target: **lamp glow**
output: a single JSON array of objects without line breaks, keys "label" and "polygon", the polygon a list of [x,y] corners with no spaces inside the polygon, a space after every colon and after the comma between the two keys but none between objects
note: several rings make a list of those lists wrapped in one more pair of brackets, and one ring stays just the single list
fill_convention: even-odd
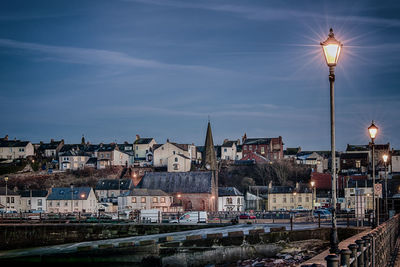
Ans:
[{"label": "lamp glow", "polygon": [[388,155],[386,154],[384,155],[383,156],[383,160],[386,164],[387,163],[388,157]]}]

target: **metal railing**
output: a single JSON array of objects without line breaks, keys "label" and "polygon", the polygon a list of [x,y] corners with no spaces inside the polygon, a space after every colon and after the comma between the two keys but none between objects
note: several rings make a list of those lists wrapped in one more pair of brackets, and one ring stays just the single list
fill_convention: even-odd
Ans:
[{"label": "metal railing", "polygon": [[[348,248],[342,250],[337,254],[329,254],[325,259],[327,267],[341,267],[348,266],[355,267],[366,266],[379,267],[388,266],[388,263],[391,262],[392,254],[395,250],[396,241],[399,233],[400,214],[399,214],[374,229],[353,243],[348,245]],[[302,267],[309,267],[314,266],[313,264],[303,264]]]}]

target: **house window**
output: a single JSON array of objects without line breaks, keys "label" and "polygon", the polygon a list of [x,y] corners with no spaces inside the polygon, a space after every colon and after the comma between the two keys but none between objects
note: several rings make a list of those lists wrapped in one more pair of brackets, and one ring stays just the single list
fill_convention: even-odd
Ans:
[{"label": "house window", "polygon": [[38,199],[37,201],[37,205],[40,206],[42,206],[42,199]]},{"label": "house window", "polygon": [[176,156],[175,158],[175,162],[178,162],[178,158]]},{"label": "house window", "polygon": [[11,197],[11,203],[14,203],[14,197]]},{"label": "house window", "polygon": [[237,204],[240,204],[240,198],[237,198]]},{"label": "house window", "polygon": [[355,164],[356,166],[356,168],[361,168],[361,161],[360,160],[356,160]]},{"label": "house window", "polygon": [[64,206],[68,206],[68,202],[66,201],[65,200]]},{"label": "house window", "polygon": [[302,202],[302,197],[298,197],[298,202]]},{"label": "house window", "polygon": [[141,197],[141,203],[146,203],[146,197]]},{"label": "house window", "polygon": [[273,198],[273,203],[276,203],[276,198]]},{"label": "house window", "polygon": [[49,201],[49,206],[52,207],[52,201]]},{"label": "house window", "polygon": [[161,203],[165,203],[165,197],[161,197],[160,200]]},{"label": "house window", "polygon": [[158,198],[157,197],[153,197],[153,203],[158,203]]},{"label": "house window", "polygon": [[232,198],[228,198],[226,199],[227,203],[228,204],[232,204]]},{"label": "house window", "polygon": [[286,203],[287,201],[286,197],[284,198],[283,199],[283,203]]},{"label": "house window", "polygon": [[227,152],[227,150],[228,149],[224,148],[224,152]]},{"label": "house window", "polygon": [[262,146],[261,149],[261,154],[265,154],[265,147]]},{"label": "house window", "polygon": [[242,148],[245,150],[247,150],[247,146],[246,145]]},{"label": "house window", "polygon": [[309,199],[309,197],[306,197],[306,201],[305,199],[306,202],[310,202]]},{"label": "house window", "polygon": [[293,203],[294,201],[294,199],[292,198],[290,198],[290,203]]},{"label": "house window", "polygon": [[136,197],[132,197],[131,202],[132,203],[136,203]]}]

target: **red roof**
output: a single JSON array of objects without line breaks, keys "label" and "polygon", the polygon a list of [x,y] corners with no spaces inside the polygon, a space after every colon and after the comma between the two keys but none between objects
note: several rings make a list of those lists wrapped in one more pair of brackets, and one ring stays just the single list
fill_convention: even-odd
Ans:
[{"label": "red roof", "polygon": [[[311,181],[314,181],[317,189],[323,189],[330,190],[332,186],[332,179],[331,174],[327,173],[322,173],[315,172],[311,173]],[[355,176],[338,176],[338,183],[339,188],[343,188],[343,184],[344,185],[346,180],[348,179],[357,180],[366,180],[368,176],[353,175]]]}]

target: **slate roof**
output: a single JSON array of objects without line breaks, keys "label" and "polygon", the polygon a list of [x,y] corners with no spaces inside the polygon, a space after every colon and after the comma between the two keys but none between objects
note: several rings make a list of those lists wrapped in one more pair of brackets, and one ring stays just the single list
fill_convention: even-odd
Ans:
[{"label": "slate roof", "polygon": [[148,189],[138,188],[134,188],[125,194],[125,196],[170,196],[167,193],[161,190],[157,189]]},{"label": "slate roof", "polygon": [[271,140],[271,138],[247,138],[243,143],[243,145],[255,145],[268,144],[266,145],[270,144]]},{"label": "slate roof", "polygon": [[[73,190],[73,194],[71,192],[71,188],[69,187],[64,187],[62,188],[52,188],[51,192],[47,198],[47,200],[71,200],[72,195],[74,196],[73,197],[74,200],[86,200],[88,197],[90,193],[91,189],[90,187],[74,187]],[[83,195],[84,197],[81,196]]]},{"label": "slate roof", "polygon": [[233,141],[229,140],[225,142],[224,142],[221,147],[232,147],[234,144],[237,145],[237,141]]},{"label": "slate roof", "polygon": [[[169,143],[182,150],[187,151],[188,151],[189,147],[189,145],[187,144],[181,144],[170,142]],[[165,144],[156,144],[153,146],[153,150],[155,150],[164,145]]]},{"label": "slate roof", "polygon": [[140,138],[136,140],[135,139],[134,144],[148,144],[154,139],[152,138]]},{"label": "slate roof", "polygon": [[243,196],[243,195],[239,190],[234,187],[219,187],[218,190],[218,196]]},{"label": "slate roof", "polygon": [[[95,190],[119,190],[117,189],[124,190],[128,190],[134,187],[131,179],[100,179],[96,185]],[[120,182],[120,187],[119,185]]]},{"label": "slate roof", "polygon": [[19,191],[20,196],[23,197],[31,197],[31,193],[32,195],[32,197],[46,197],[48,195],[48,191],[46,190],[22,190],[24,191]]},{"label": "slate roof", "polygon": [[48,143],[44,143],[40,144],[39,148],[37,149],[40,150],[55,149],[59,146],[61,142],[64,142],[62,141],[55,141]]},{"label": "slate roof", "polygon": [[212,172],[208,171],[198,171],[194,172],[154,172],[146,173],[136,188],[158,189],[162,190],[168,193],[212,193]]},{"label": "slate roof", "polygon": [[345,153],[341,154],[340,158],[343,159],[368,159],[368,153]]},{"label": "slate roof", "polygon": [[0,140],[0,147],[25,147],[31,142],[27,141],[13,140]]},{"label": "slate roof", "polygon": [[[7,195],[12,196],[14,196],[19,195],[19,194],[15,192],[8,187],[7,190]],[[6,194],[6,187],[0,187],[0,195],[1,195],[5,196]]]},{"label": "slate roof", "polygon": [[87,152],[79,150],[70,150],[68,151],[67,151],[61,154],[60,156],[64,157],[65,156],[90,156]]},{"label": "slate roof", "polygon": [[367,145],[353,145],[347,144],[346,152],[347,151],[369,151],[369,146]]}]

